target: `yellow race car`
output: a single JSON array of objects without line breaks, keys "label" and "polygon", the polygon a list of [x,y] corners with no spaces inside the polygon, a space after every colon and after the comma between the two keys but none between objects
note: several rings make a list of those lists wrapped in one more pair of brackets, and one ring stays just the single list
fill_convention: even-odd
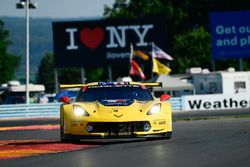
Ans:
[{"label": "yellow race car", "polygon": [[66,95],[60,99],[63,103],[60,108],[60,129],[61,141],[67,142],[76,141],[81,139],[98,138],[136,137],[156,137],[171,138],[172,132],[172,117],[171,104],[165,101],[171,97],[167,94],[163,94],[160,99],[153,97],[149,89],[149,87],[161,86],[161,83],[153,82],[149,83],[129,82],[93,82],[95,83],[84,84],[60,85],[61,89],[75,88],[79,87],[80,88],[75,99],[72,102]]}]

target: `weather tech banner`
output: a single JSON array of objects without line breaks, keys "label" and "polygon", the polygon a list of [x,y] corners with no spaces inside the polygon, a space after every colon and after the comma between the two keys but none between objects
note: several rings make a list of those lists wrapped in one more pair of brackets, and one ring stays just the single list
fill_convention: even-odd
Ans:
[{"label": "weather tech banner", "polygon": [[132,19],[121,19],[86,21],[55,22],[53,24],[54,52],[54,61],[56,67],[87,67],[112,65],[123,64],[128,64],[130,55],[130,43],[136,49],[151,51],[151,43],[154,42],[160,47],[167,50],[167,30],[166,21],[161,17],[150,17],[152,18]]},{"label": "weather tech banner", "polygon": [[219,94],[203,95],[199,95],[183,96],[182,99],[182,107],[184,111],[188,111],[209,110],[231,109],[240,109],[249,108],[250,106],[250,102],[249,93],[242,93],[238,94]]}]

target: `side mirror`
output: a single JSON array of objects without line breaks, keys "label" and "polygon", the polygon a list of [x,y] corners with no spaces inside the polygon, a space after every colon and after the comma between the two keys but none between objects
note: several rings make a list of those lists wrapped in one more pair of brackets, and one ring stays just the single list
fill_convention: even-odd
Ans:
[{"label": "side mirror", "polygon": [[70,98],[68,96],[64,96],[60,98],[60,102],[67,103],[67,105],[70,101]]},{"label": "side mirror", "polygon": [[172,97],[168,94],[162,94],[160,98],[160,101],[163,102],[170,99]]}]

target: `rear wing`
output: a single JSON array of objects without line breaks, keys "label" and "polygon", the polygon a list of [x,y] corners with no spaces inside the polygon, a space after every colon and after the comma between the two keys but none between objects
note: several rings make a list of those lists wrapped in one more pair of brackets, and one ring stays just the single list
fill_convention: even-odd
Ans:
[{"label": "rear wing", "polygon": [[131,84],[131,86],[135,85],[149,87],[162,87],[162,83],[160,82],[91,82],[93,83],[83,84],[62,84],[60,85],[60,89],[64,89],[77,88],[93,86],[101,86],[99,87],[108,86],[124,86],[122,85],[126,86],[130,86]]},{"label": "rear wing", "polygon": [[80,88],[86,86],[98,86],[98,82],[92,82],[94,83],[82,84],[60,84],[60,89],[67,89],[76,88]]},{"label": "rear wing", "polygon": [[131,85],[140,85],[148,87],[162,87],[162,82],[131,82]]}]

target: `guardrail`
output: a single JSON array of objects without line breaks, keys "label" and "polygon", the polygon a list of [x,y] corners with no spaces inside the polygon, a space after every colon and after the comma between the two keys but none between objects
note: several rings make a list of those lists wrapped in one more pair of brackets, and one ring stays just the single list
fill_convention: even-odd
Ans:
[{"label": "guardrail", "polygon": [[182,111],[182,98],[180,97],[173,97],[175,98],[171,98],[167,101],[170,102],[172,106],[171,106],[173,111]]},{"label": "guardrail", "polygon": [[59,113],[60,105],[62,103],[53,103],[41,104],[37,103],[39,104],[20,104],[4,105],[0,105],[0,118],[32,118],[51,117],[59,117]]},{"label": "guardrail", "polygon": [[[4,105],[0,105],[0,119],[3,118],[34,118],[53,117],[59,117],[60,109],[60,104],[62,103],[53,103],[41,104],[37,103],[39,104],[18,104]],[[172,110],[175,111],[181,111],[182,107],[181,98],[172,98],[168,101],[172,104]]]}]

